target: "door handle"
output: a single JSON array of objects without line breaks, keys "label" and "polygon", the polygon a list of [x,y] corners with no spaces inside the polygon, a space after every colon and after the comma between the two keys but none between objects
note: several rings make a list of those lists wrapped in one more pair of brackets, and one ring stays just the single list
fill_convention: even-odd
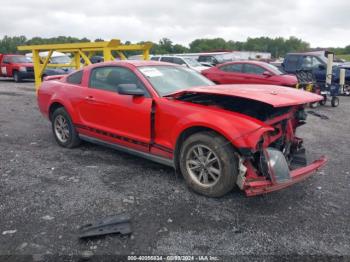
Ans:
[{"label": "door handle", "polygon": [[90,101],[95,101],[94,97],[92,96],[88,96],[84,98],[87,100]]}]

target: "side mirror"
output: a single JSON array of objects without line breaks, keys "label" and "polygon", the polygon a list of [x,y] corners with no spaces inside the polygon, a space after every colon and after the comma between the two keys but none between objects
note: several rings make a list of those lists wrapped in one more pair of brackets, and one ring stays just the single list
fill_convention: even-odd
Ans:
[{"label": "side mirror", "polygon": [[326,68],[326,66],[322,64],[321,64],[317,67],[321,70],[325,70]]},{"label": "side mirror", "polygon": [[118,86],[118,93],[122,95],[142,96],[146,95],[145,94],[144,90],[138,88],[136,84],[121,84],[119,85]]},{"label": "side mirror", "polygon": [[263,74],[263,76],[267,77],[271,77],[272,75],[272,73],[268,71],[264,71]]}]

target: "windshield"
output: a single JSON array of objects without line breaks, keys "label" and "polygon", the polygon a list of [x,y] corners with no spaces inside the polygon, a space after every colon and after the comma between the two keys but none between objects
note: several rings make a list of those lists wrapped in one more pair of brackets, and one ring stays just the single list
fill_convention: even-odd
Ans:
[{"label": "windshield", "polygon": [[66,56],[54,56],[56,57],[51,57],[51,63],[56,64],[70,64],[71,62],[71,61],[70,57]]},{"label": "windshield", "polygon": [[12,56],[10,59],[12,63],[31,63],[32,61],[28,58],[24,56]]},{"label": "windshield", "polygon": [[328,58],[322,55],[318,56],[317,57],[325,64],[329,63],[328,62]]},{"label": "windshield", "polygon": [[199,62],[192,58],[183,58],[186,62],[187,64],[193,67],[198,67],[202,66]]},{"label": "windshield", "polygon": [[149,81],[160,96],[164,96],[182,90],[190,88],[197,86],[203,86],[214,85],[214,83],[195,71],[187,68],[176,66],[145,66],[137,68]]},{"label": "windshield", "polygon": [[284,73],[280,71],[277,67],[271,64],[266,63],[266,67],[276,75],[280,75],[284,74]]}]

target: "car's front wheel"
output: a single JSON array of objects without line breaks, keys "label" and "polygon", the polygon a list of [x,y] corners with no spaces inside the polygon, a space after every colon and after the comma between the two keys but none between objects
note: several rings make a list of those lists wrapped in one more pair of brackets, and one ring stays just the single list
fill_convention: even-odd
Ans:
[{"label": "car's front wheel", "polygon": [[18,73],[20,72],[14,71],[13,76],[15,82],[17,83],[22,82],[22,79],[20,74]]},{"label": "car's front wheel", "polygon": [[238,164],[237,157],[234,155],[232,146],[225,138],[213,132],[200,132],[189,137],[184,143],[181,148],[179,162],[181,171],[187,183],[195,192],[211,197],[221,197],[230,191],[234,188],[238,173]]},{"label": "car's front wheel", "polygon": [[80,144],[81,141],[69,115],[66,110],[62,107],[60,107],[53,112],[52,117],[52,128],[54,136],[58,144],[63,147],[72,148]]}]

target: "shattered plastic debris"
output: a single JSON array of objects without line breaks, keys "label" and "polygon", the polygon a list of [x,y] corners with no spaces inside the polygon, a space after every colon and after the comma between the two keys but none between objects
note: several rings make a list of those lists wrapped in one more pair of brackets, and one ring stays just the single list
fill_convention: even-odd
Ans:
[{"label": "shattered plastic debris", "polygon": [[79,238],[86,238],[100,236],[108,234],[113,234],[118,233],[122,235],[128,235],[132,233],[130,222],[130,218],[128,215],[124,214],[118,214],[118,215],[107,217],[103,219],[99,220],[94,223],[90,223],[80,227],[79,231]]},{"label": "shattered plastic debris", "polygon": [[15,229],[13,230],[7,230],[2,232],[2,235],[13,234],[17,232],[17,230]]},{"label": "shattered plastic debris", "polygon": [[55,218],[49,215],[46,215],[41,218],[44,220],[52,220]]}]

